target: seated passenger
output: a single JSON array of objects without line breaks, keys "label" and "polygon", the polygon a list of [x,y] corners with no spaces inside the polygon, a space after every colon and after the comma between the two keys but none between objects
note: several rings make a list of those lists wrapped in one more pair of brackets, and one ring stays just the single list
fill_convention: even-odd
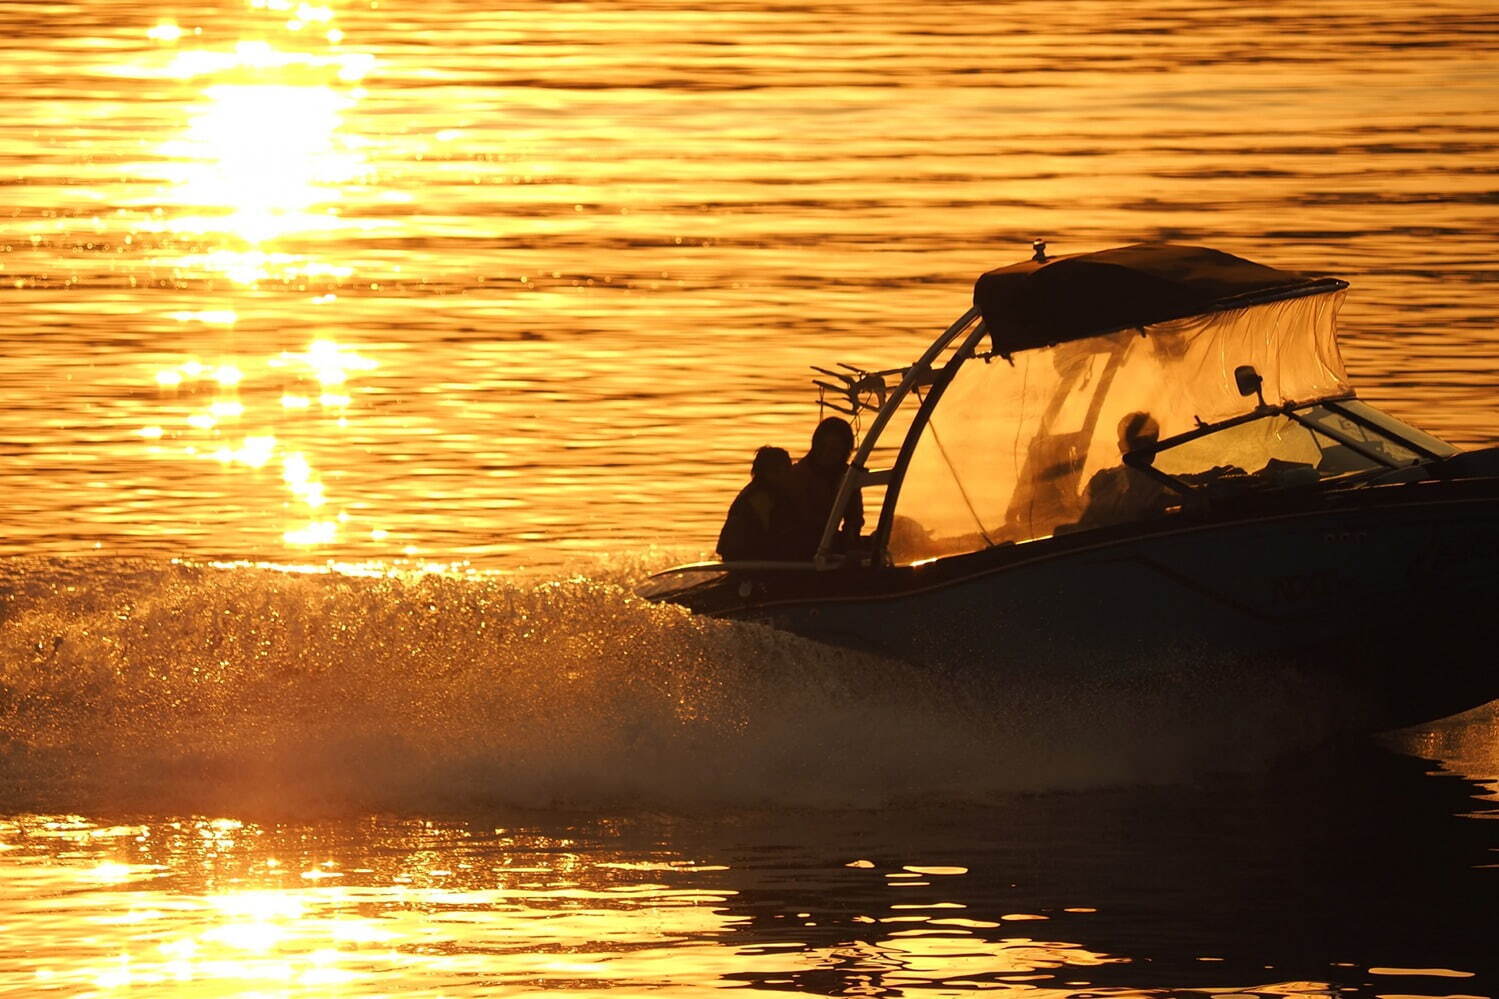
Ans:
[{"label": "seated passenger", "polygon": [[741,491],[731,505],[717,543],[717,553],[726,561],[755,560],[787,560],[805,557],[800,552],[803,533],[800,501],[788,452],[784,448],[765,446],[757,450],[752,465],[752,479]]},{"label": "seated passenger", "polygon": [[[801,499],[803,533],[799,547],[799,558],[811,558],[817,553],[823,531],[831,514],[854,447],[854,431],[847,421],[837,417],[830,417],[821,421],[815,429],[808,453],[797,461],[793,469],[795,487]],[[861,494],[856,489],[845,512],[836,540],[837,548],[845,550],[857,540],[863,525],[863,509]]]},{"label": "seated passenger", "polygon": [[[1099,470],[1089,480],[1083,496],[1084,509],[1076,527],[1082,529],[1098,527],[1150,518],[1164,513],[1169,496],[1166,486],[1152,475],[1126,464]],[[1121,456],[1141,451],[1147,465],[1154,460],[1154,446],[1159,439],[1159,424],[1148,412],[1137,411],[1126,415],[1118,426],[1118,446]]]}]

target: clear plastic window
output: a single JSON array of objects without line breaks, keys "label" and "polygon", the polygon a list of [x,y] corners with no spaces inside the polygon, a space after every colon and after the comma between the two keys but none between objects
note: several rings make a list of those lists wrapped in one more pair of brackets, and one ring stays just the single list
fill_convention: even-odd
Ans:
[{"label": "clear plastic window", "polygon": [[[1271,405],[1346,395],[1349,391],[1333,336],[1341,292],[1276,302],[1178,320],[1017,353],[1012,359],[982,355],[962,363],[917,441],[895,503],[887,546],[892,561],[906,564],[1007,543],[1022,543],[1123,518],[1134,519],[1170,508],[1164,482],[1122,465],[1121,451],[1144,449],[1124,439],[1130,434],[1159,441],[1244,414],[1256,404],[1239,392],[1235,370],[1251,365],[1261,377],[1264,397]],[[1237,462],[1246,476],[1266,467],[1270,457],[1301,470],[1285,474],[1316,480],[1331,440],[1287,420],[1280,425],[1244,431]],[[1177,460],[1210,469],[1236,459],[1184,451]],[[1089,513],[1106,495],[1113,511],[1106,516]],[[1275,438],[1251,441],[1255,432]]]}]

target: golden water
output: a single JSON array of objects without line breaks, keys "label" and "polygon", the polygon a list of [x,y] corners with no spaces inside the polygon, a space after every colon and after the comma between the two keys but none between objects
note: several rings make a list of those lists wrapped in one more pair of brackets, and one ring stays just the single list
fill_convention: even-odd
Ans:
[{"label": "golden water", "polygon": [[1384,4],[878,3],[833,6],[659,3],[292,2],[251,0],[196,9],[123,3],[5,4],[0,163],[10,216],[0,254],[3,476],[12,487],[2,551],[472,560],[488,565],[535,565],[656,544],[705,550],[757,444],[802,445],[817,414],[808,364],[902,364],[965,305],[978,272],[1023,258],[1036,235],[1061,253],[1162,238],[1210,244],[1276,265],[1333,272],[1353,281],[1344,346],[1361,393],[1421,426],[1467,445],[1496,439],[1495,190],[1499,29],[1486,2]]},{"label": "golden water", "polygon": [[[1498,441],[1499,25],[1492,2],[1011,2],[690,3],[671,0],[232,0],[195,4],[0,1],[0,209],[0,473],[7,488],[0,571],[0,995],[529,995],[557,989],[693,995],[717,986],[852,995],[1181,993],[1496,995],[1493,810],[1494,711],[1404,737],[1399,745],[1465,777],[1428,777],[1406,756],[1322,760],[1310,771],[1155,787],[1299,730],[1294,705],[1271,733],[1240,717],[1201,720],[1191,738],[1113,703],[1031,705],[630,599],[594,557],[649,561],[706,551],[757,444],[802,445],[818,415],[808,364],[903,364],[966,306],[977,273],[1024,258],[1038,235],[1058,254],[1166,238],[1350,279],[1344,353],[1362,397],[1465,447]],[[402,560],[593,572],[592,580],[316,577],[170,563],[176,557],[288,562]]]}]

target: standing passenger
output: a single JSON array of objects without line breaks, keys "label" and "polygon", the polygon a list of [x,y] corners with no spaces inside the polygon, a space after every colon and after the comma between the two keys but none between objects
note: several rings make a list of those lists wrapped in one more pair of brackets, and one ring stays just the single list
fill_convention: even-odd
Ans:
[{"label": "standing passenger", "polygon": [[[795,464],[793,470],[803,506],[804,532],[799,554],[800,558],[811,558],[817,553],[823,531],[830,517],[854,447],[854,434],[850,423],[838,417],[829,417],[820,422],[813,433],[809,452]],[[837,549],[845,550],[858,539],[863,525],[862,495],[855,490],[844,513],[835,541]]]}]

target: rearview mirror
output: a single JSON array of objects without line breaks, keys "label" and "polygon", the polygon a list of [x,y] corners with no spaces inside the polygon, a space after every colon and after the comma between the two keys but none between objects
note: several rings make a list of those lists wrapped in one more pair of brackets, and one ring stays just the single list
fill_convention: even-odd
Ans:
[{"label": "rearview mirror", "polygon": [[1259,394],[1263,382],[1262,378],[1252,365],[1243,365],[1235,368],[1234,377],[1237,389],[1241,396],[1247,396]]}]

